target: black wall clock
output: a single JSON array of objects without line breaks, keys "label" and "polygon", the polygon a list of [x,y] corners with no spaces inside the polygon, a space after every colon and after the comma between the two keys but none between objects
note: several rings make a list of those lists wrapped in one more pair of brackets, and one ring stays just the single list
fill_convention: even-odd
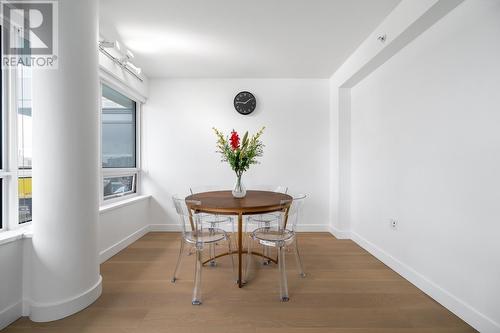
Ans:
[{"label": "black wall clock", "polygon": [[253,94],[249,92],[245,91],[242,91],[237,94],[234,99],[234,106],[237,112],[243,115],[247,115],[251,113],[255,110],[256,106],[256,100]]}]

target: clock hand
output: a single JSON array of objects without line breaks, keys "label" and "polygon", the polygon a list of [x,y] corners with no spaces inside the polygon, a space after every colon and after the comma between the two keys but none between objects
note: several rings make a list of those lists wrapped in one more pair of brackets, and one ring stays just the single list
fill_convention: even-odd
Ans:
[{"label": "clock hand", "polygon": [[244,102],[238,101],[237,100],[236,104],[246,104],[254,98],[250,98],[250,99]]}]

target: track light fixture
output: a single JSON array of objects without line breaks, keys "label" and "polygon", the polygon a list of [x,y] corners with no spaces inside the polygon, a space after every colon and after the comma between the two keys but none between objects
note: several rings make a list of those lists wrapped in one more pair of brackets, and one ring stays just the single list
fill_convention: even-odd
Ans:
[{"label": "track light fixture", "polygon": [[116,46],[119,45],[117,41],[111,41],[101,40],[103,41],[99,41],[99,46],[103,48],[115,48],[119,49],[120,48]]},{"label": "track light fixture", "polygon": [[125,64],[125,66],[131,69],[137,73],[139,75],[141,74],[142,70],[141,68],[136,66],[132,63],[129,61],[128,60]]},{"label": "track light fixture", "polygon": [[[140,76],[142,70],[131,61],[135,57],[133,53],[129,50],[123,52],[120,45],[118,41],[114,41],[101,40],[99,43],[99,50],[109,58],[133,75],[141,81],[144,81]],[[120,54],[120,58],[117,57],[110,53],[107,49],[114,49]]]}]

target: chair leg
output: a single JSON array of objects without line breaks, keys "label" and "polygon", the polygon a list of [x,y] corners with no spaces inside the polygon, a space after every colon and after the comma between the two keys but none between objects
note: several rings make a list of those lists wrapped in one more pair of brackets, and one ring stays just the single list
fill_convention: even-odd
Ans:
[{"label": "chair leg", "polygon": [[299,251],[298,247],[297,238],[295,238],[294,244],[294,248],[295,256],[297,267],[299,274],[303,279],[304,277],[305,279],[306,275],[304,271],[301,257]]},{"label": "chair leg", "polygon": [[[210,244],[209,245],[209,255],[211,259],[210,261],[210,265],[211,267],[215,267],[217,265],[215,260],[216,250],[215,248],[216,244],[212,243]],[[212,234],[213,233],[215,228],[215,224],[213,223],[211,223],[210,233]]]},{"label": "chair leg", "polygon": [[[269,247],[262,244],[262,254],[265,256],[269,256],[270,250],[269,252]],[[270,264],[270,263],[269,259],[262,257],[262,265],[264,265],[265,266]],[[264,222],[264,227],[267,231],[268,230],[270,226],[268,222]]]},{"label": "chair leg", "polygon": [[197,248],[196,252],[195,273],[194,286],[192,302],[193,305],[200,305],[202,304],[201,295],[201,289],[202,267],[202,250]]},{"label": "chair leg", "polygon": [[217,266],[217,264],[214,258],[215,258],[215,244],[211,243],[213,244],[209,244],[209,255],[211,259],[209,263],[211,267],[213,267]]},{"label": "chair leg", "polygon": [[246,258],[246,267],[244,276],[244,282],[246,283],[248,280],[248,275],[250,270],[252,258],[252,244],[253,240],[250,236],[248,239],[248,250]]},{"label": "chair leg", "polygon": [[173,276],[171,280],[172,283],[175,283],[177,279],[178,270],[179,270],[181,262],[185,244],[184,239],[181,238],[181,241],[179,254],[177,262],[175,268]]},{"label": "chair leg", "polygon": [[232,237],[233,235],[235,240],[236,238],[235,225],[235,221],[233,217],[231,215],[230,219],[231,227]]},{"label": "chair leg", "polygon": [[[270,248],[268,246],[262,245],[262,252],[264,256],[270,257]],[[265,266],[270,264],[272,262],[268,259],[263,257],[262,260],[262,265],[264,265]]]},{"label": "chair leg", "polygon": [[238,279],[237,274],[235,269],[234,258],[234,257],[232,253],[232,245],[231,238],[229,235],[227,238],[228,246],[228,250],[230,254],[231,264],[233,275],[235,279],[236,282],[236,284]]},{"label": "chair leg", "polygon": [[285,265],[285,250],[283,246],[279,246],[277,247],[278,253],[278,262],[280,277],[280,298],[282,302],[286,302],[289,301],[288,291],[287,280]]}]

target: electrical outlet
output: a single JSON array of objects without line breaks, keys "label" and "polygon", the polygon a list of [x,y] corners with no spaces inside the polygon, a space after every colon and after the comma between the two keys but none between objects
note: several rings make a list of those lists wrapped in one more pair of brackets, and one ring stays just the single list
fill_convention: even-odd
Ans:
[{"label": "electrical outlet", "polygon": [[398,221],[395,219],[390,219],[390,227],[394,230],[396,230],[398,226]]}]

